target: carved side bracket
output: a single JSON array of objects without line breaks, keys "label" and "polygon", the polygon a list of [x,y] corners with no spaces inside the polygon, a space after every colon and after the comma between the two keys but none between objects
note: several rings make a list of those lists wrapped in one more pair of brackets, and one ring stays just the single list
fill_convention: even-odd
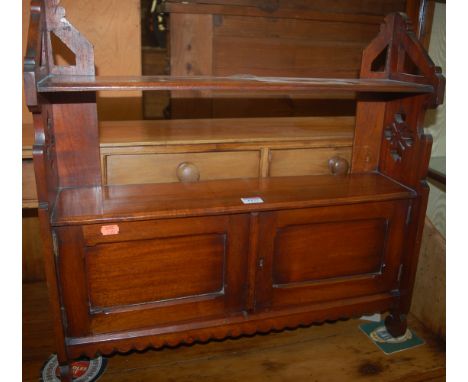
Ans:
[{"label": "carved side bracket", "polygon": [[445,78],[442,76],[440,67],[436,67],[424,48],[415,35],[410,19],[404,13],[393,13],[385,17],[384,22],[381,26],[380,32],[374,40],[368,45],[364,51],[361,66],[361,78],[377,78],[398,80],[432,85],[435,91],[429,102],[429,107],[435,107],[443,102],[445,87]]},{"label": "carved side bracket", "polygon": [[[426,108],[435,107],[443,102],[445,87],[445,79],[442,75],[440,68],[436,67],[413,31],[412,25],[408,17],[402,13],[393,13],[385,17],[379,33],[364,50],[361,67],[361,78],[388,79],[431,85],[435,90],[429,94],[413,95],[385,102],[383,120],[379,124],[379,134],[375,134],[373,144],[380,144],[380,153],[378,163],[379,171],[416,190],[420,189],[422,180],[426,175],[432,140],[430,136],[424,133],[423,125]],[[359,132],[365,135],[365,130]]]},{"label": "carved side bracket", "polygon": [[[74,75],[95,75],[94,58],[94,52],[92,44],[65,18],[65,9],[59,5],[60,0],[45,0],[45,7],[46,29],[44,32],[46,35],[46,43],[47,65],[51,74]],[[54,64],[52,43],[51,42],[51,33],[58,37],[75,55],[76,61],[76,65],[72,66],[57,66]]]},{"label": "carved side bracket", "polygon": [[[36,87],[37,82],[49,74],[58,75],[95,75],[93,45],[66,19],[64,7],[59,6],[59,0],[32,0],[26,53],[24,61],[24,79],[26,102],[31,111],[38,111],[39,102]],[[51,38],[51,32],[75,55],[75,66],[56,66],[53,57],[54,53]]]},{"label": "carved side bracket", "polygon": [[[63,7],[59,6],[59,0],[32,0],[26,53],[24,61],[24,81],[26,102],[33,115],[35,138],[33,152],[39,203],[40,207],[45,208],[55,200],[55,194],[59,183],[58,178],[60,163],[58,156],[54,137],[57,132],[54,126],[54,107],[49,103],[50,99],[37,93],[37,83],[48,75],[95,75],[93,48],[89,41],[66,19]],[[55,35],[75,56],[75,66],[60,66],[55,64],[51,34]],[[96,105],[89,105],[90,112],[86,114],[94,118]],[[87,123],[88,127],[92,129],[94,123]],[[62,167],[65,162],[62,158]]]},{"label": "carved side bracket", "polygon": [[44,27],[44,23],[43,2],[38,0],[31,1],[30,18],[28,33],[28,37],[26,50],[26,54],[24,59],[23,70],[26,103],[32,112],[34,108],[38,103],[36,88],[36,82],[43,76],[47,74],[45,68],[41,65],[42,47],[42,31]]}]

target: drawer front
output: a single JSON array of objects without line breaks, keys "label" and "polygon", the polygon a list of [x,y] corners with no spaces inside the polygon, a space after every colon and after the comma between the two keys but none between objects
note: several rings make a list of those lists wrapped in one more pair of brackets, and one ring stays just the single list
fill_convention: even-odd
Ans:
[{"label": "drawer front", "polygon": [[271,150],[269,175],[273,177],[278,176],[296,176],[317,175],[330,174],[330,170],[328,162],[330,158],[337,156],[344,158],[350,163],[351,157],[351,147],[341,147],[337,148],[324,148],[302,149]]},{"label": "drawer front", "polygon": [[24,208],[37,207],[37,194],[35,178],[34,170],[33,161],[32,159],[22,159],[22,199]]},{"label": "drawer front", "polygon": [[408,204],[407,200],[394,202],[367,203],[352,205],[265,213],[261,215],[260,234],[264,241],[259,253],[263,267],[257,274],[257,306],[261,308],[275,308],[292,305],[355,297],[388,291],[398,288],[397,282],[405,230],[405,221]]},{"label": "drawer front", "polygon": [[59,228],[59,248],[62,285],[70,335],[77,336],[176,324],[187,320],[209,318],[221,318],[244,309],[244,305],[248,244],[248,215],[208,217],[177,219]]},{"label": "drawer front", "polygon": [[189,163],[199,175],[199,180],[207,180],[241,178],[258,177],[259,171],[260,155],[258,151],[232,151],[228,152],[214,152],[192,153],[166,154],[111,155],[107,157],[107,184],[114,184],[168,183],[182,180],[178,177],[178,168],[184,164]]}]

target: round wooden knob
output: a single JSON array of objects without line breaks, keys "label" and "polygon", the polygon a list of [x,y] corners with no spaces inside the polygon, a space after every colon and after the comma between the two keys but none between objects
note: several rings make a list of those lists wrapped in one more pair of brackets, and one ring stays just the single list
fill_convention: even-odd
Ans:
[{"label": "round wooden knob", "polygon": [[349,164],[347,160],[343,158],[336,156],[329,159],[329,166],[330,170],[333,175],[346,175],[348,172],[349,168]]},{"label": "round wooden knob", "polygon": [[176,174],[177,174],[178,179],[182,182],[186,183],[191,182],[195,182],[199,181],[200,177],[200,173],[198,169],[195,164],[188,162],[182,162],[177,168]]}]

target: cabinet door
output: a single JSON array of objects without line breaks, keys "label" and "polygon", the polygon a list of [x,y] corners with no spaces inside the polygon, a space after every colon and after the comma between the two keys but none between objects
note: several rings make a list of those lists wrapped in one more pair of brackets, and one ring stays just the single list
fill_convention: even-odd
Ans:
[{"label": "cabinet door", "polygon": [[78,336],[176,324],[186,320],[222,317],[244,309],[246,262],[248,239],[248,217],[243,215],[174,219],[140,222],[125,222],[114,224],[62,228],[58,229],[60,275],[68,325],[68,336]]},{"label": "cabinet door", "polygon": [[406,201],[396,201],[283,211],[265,213],[260,216],[260,236],[263,240],[259,252],[257,279],[256,308],[261,309],[276,308],[286,306],[349,298],[387,291],[397,288],[397,282],[405,228],[405,219],[408,205]]}]

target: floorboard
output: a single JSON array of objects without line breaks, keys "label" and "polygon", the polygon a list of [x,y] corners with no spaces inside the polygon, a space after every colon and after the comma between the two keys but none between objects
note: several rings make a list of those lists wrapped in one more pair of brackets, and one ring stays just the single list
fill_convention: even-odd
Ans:
[{"label": "floorboard", "polygon": [[[155,381],[160,382],[232,382],[236,381],[261,382],[307,381],[316,382],[353,381],[432,382],[445,380],[445,344],[427,331],[414,317],[409,317],[410,328],[426,341],[425,345],[388,356],[376,347],[358,328],[359,320],[342,321],[282,332],[208,343],[203,345],[181,346],[172,349],[154,350],[110,357],[108,367],[99,382]],[[40,369],[54,349],[52,330],[48,307],[46,286],[42,283],[23,284],[23,381],[38,381]]]}]

